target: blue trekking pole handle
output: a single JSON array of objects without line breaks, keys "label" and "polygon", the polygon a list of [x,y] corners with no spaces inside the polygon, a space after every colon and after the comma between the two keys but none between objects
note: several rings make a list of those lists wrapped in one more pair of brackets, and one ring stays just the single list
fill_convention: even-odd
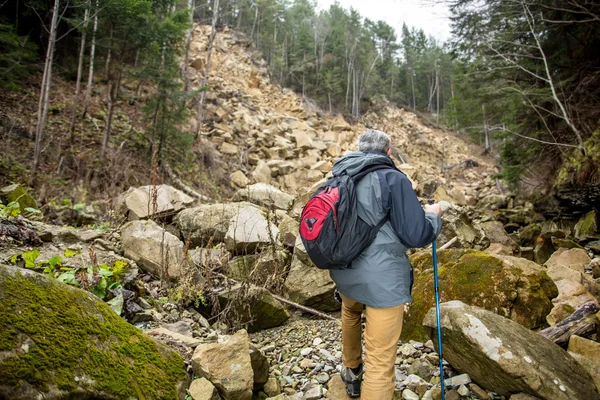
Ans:
[{"label": "blue trekking pole handle", "polygon": [[[437,327],[438,347],[439,361],[440,373],[441,395],[441,399],[445,400],[445,382],[443,370],[443,356],[442,343],[441,320],[440,302],[439,295],[438,267],[437,264],[437,248],[436,239],[432,243],[432,258],[434,273],[434,285],[435,295],[436,311]],[[433,204],[433,200],[429,200],[428,204]]]}]

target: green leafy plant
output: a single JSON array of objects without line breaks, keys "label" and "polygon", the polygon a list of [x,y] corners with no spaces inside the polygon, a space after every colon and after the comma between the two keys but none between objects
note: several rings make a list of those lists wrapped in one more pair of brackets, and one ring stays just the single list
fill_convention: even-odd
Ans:
[{"label": "green leafy plant", "polygon": [[21,214],[21,210],[18,202],[17,201],[13,201],[5,205],[1,203],[3,202],[0,202],[0,219],[7,219],[14,218],[20,215]]}]

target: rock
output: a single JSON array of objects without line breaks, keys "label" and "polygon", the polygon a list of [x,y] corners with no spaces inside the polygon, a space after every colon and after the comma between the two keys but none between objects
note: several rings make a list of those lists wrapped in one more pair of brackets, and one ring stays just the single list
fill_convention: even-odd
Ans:
[{"label": "rock", "polygon": [[223,398],[230,400],[250,400],[252,397],[252,392],[254,377],[249,350],[250,344],[246,330],[240,330],[228,340],[223,343],[218,343],[204,344],[197,347],[192,358],[192,367],[195,375],[206,378],[214,384]]},{"label": "rock", "polygon": [[581,283],[567,279],[563,279],[555,282],[557,289],[558,287],[559,296],[552,300],[554,307],[551,313],[547,316],[547,320],[550,325],[554,325],[574,312],[578,308],[589,301],[597,302],[596,298],[585,288]]},{"label": "rock", "polygon": [[303,397],[301,398],[304,400],[320,400],[323,395],[323,391],[321,386],[319,385],[315,385],[309,389],[305,392]]},{"label": "rock", "polygon": [[[441,305],[441,322],[444,341],[444,357],[453,367],[470,375],[472,379],[488,389],[504,396],[521,392],[544,398],[556,400],[579,399],[599,400],[600,396],[589,375],[568,353],[555,344],[515,322],[478,307],[469,306],[459,301],[452,301]],[[423,321],[432,340],[437,343],[437,328],[435,308],[431,308]]]},{"label": "rock", "polygon": [[231,174],[230,177],[231,182],[236,186],[240,188],[244,188],[245,187],[249,184],[249,180],[243,172],[238,170]]},{"label": "rock", "polygon": [[186,209],[180,212],[174,219],[175,224],[181,231],[184,238],[190,238],[191,246],[203,246],[209,243],[213,245],[224,241],[227,232],[232,218],[239,213],[239,211],[249,206],[255,206],[250,203],[244,202],[237,202],[235,203],[208,204],[193,208]]},{"label": "rock", "polygon": [[[174,188],[168,185],[163,184],[154,186],[150,185],[130,189],[118,196],[116,203],[116,210],[121,215],[126,215],[129,220],[133,220],[144,219],[154,217],[163,217],[173,215],[194,203],[194,199],[181,191]],[[156,195],[156,209],[153,205],[153,199]]]},{"label": "rock", "polygon": [[185,321],[177,321],[177,322],[170,324],[165,324],[161,326],[166,329],[167,329],[172,332],[176,332],[177,333],[185,336],[192,337],[193,333],[192,327],[190,323]]},{"label": "rock", "polygon": [[299,228],[299,224],[297,220],[287,215],[286,215],[279,224],[278,228],[280,233],[279,238],[283,245],[287,247],[294,247],[298,234]]},{"label": "rock", "polygon": [[495,243],[500,244],[512,249],[512,253],[514,253],[518,250],[518,246],[516,242],[507,234],[502,223],[498,221],[490,221],[479,224],[477,227],[482,230],[491,243]]},{"label": "rock", "polygon": [[460,394],[455,390],[450,390],[446,393],[445,398],[447,400],[460,400],[461,398]]},{"label": "rock", "polygon": [[551,256],[555,251],[555,249],[550,239],[544,239],[540,236],[537,240],[534,249],[534,261],[539,264],[544,264]]},{"label": "rock", "polygon": [[180,344],[193,349],[202,343],[202,339],[192,337],[191,335],[184,335],[170,330],[163,327],[159,327],[148,331],[146,333],[151,336],[163,336],[167,338],[172,341],[177,342]]},{"label": "rock", "polygon": [[589,372],[597,388],[600,390],[600,343],[574,335],[569,339],[568,351],[579,363],[585,370]]},{"label": "rock", "polygon": [[458,237],[458,241],[463,248],[472,248],[478,245],[481,249],[489,246],[489,240],[487,240],[482,243],[483,236],[481,232],[473,227],[473,223],[467,214],[454,207],[450,207],[445,212],[443,216],[443,227],[440,240],[442,242],[446,242],[454,237]]},{"label": "rock", "polygon": [[249,352],[251,360],[251,363],[254,374],[254,385],[253,387],[254,391],[262,389],[269,379],[269,362],[265,355],[251,343],[249,346]]},{"label": "rock", "polygon": [[0,188],[0,200],[2,204],[7,205],[14,201],[18,203],[20,208],[21,212],[25,212],[25,208],[30,208],[37,209],[37,204],[34,198],[19,184],[14,184]]},{"label": "rock", "polygon": [[272,176],[271,170],[265,161],[259,160],[257,165],[252,173],[254,180],[258,183],[263,183],[267,184],[271,182]]},{"label": "rock", "polygon": [[[446,379],[444,383],[448,386],[453,386],[466,385],[470,383],[471,383],[471,379],[469,375],[467,374],[462,374]],[[443,333],[442,336],[443,338]]]},{"label": "rock", "polygon": [[567,249],[575,249],[573,248],[583,249],[583,247],[576,243],[572,240],[568,239],[558,238],[552,237],[551,240],[554,247],[558,249],[562,248]]},{"label": "rock", "polygon": [[584,265],[590,264],[591,260],[586,251],[582,249],[575,248],[571,249],[566,249],[562,248],[553,253],[552,255],[546,262],[544,265],[549,268],[555,266],[559,266],[568,267],[582,273],[584,272]]},{"label": "rock", "polygon": [[272,186],[265,183],[258,183],[244,188],[237,191],[233,197],[233,201],[246,201],[269,208],[276,208],[282,210],[287,210],[291,208],[294,200],[293,196],[287,194]]},{"label": "rock", "polygon": [[289,273],[285,281],[285,288],[289,299],[300,304],[320,310],[325,311],[334,311],[340,309],[340,304],[333,299],[333,293],[335,288],[335,284],[331,279],[328,271],[319,269],[310,261],[302,243],[300,237],[298,237]]},{"label": "rock", "polygon": [[532,224],[525,227],[519,231],[518,235],[521,245],[526,246],[532,246],[536,244],[536,240],[539,236],[541,232],[541,228],[539,224]]},{"label": "rock", "polygon": [[238,155],[240,151],[238,147],[232,144],[225,142],[223,142],[220,147],[219,151],[223,154],[232,155]]},{"label": "rock", "polygon": [[[439,282],[441,300],[458,299],[468,304],[482,307],[509,318],[531,329],[539,327],[545,323],[545,319],[553,306],[551,300],[559,294],[556,286],[546,273],[544,268],[531,261],[517,257],[496,255],[470,250],[449,249],[438,252]],[[426,334],[420,323],[427,312],[434,304],[432,261],[430,252],[421,252],[409,257],[415,271],[415,280],[413,290],[413,303],[405,314],[402,339],[426,340]]]},{"label": "rock", "polygon": [[190,263],[184,252],[184,244],[175,236],[163,229],[152,220],[140,220],[128,222],[123,228],[122,233],[122,244],[124,255],[134,261],[145,271],[157,277],[166,278],[175,280],[181,277],[184,271],[188,270],[188,263]]},{"label": "rock", "polygon": [[540,400],[539,398],[525,393],[519,393],[510,396],[509,400]]},{"label": "rock", "polygon": [[347,395],[345,383],[341,379],[340,375],[334,375],[330,380],[327,387],[328,391],[326,397],[333,400],[348,400],[351,398]]},{"label": "rock", "polygon": [[209,381],[205,378],[201,377],[203,378],[196,379],[192,382],[188,390],[189,394],[193,400],[221,400],[221,399],[215,386]]},{"label": "rock", "polygon": [[305,131],[298,130],[294,132],[294,138],[296,142],[296,147],[300,149],[305,150],[310,149],[314,147],[312,140]]},{"label": "rock", "polygon": [[479,199],[478,206],[483,209],[489,209],[494,210],[499,209],[506,208],[508,201],[508,197],[505,195],[491,194]]},{"label": "rock", "polygon": [[235,280],[240,281],[247,280],[250,276],[259,257],[259,255],[250,254],[250,255],[238,256],[231,259],[223,270],[224,275]]},{"label": "rock", "polygon": [[418,395],[409,389],[406,389],[402,391],[402,399],[407,400],[419,400],[419,395]]},{"label": "rock", "polygon": [[229,304],[236,309],[236,316],[241,324],[248,324],[248,331],[251,333],[283,324],[288,319],[290,315],[280,302],[273,298],[272,296],[266,289],[252,285],[247,290],[247,294],[241,291],[241,285],[236,285],[218,293],[219,300],[222,310]]},{"label": "rock", "polygon": [[62,398],[137,398],[142,387],[145,399],[174,399],[183,394],[186,375],[183,359],[174,351],[154,341],[113,312],[108,305],[92,294],[30,270],[0,265],[0,329],[2,338],[2,352],[0,358],[0,398],[19,400],[39,398],[55,399]]},{"label": "rock", "polygon": [[598,223],[599,219],[596,211],[591,211],[580,219],[576,225],[574,229],[574,235],[577,240],[582,241],[592,239],[600,239],[600,231]]},{"label": "rock", "polygon": [[472,383],[468,385],[468,387],[479,400],[490,400],[490,397],[487,392],[476,384]]},{"label": "rock", "polygon": [[228,250],[237,253],[252,253],[259,247],[272,244],[278,236],[279,232],[278,228],[268,220],[262,211],[254,207],[245,207],[229,220],[229,227],[225,236],[225,244]]},{"label": "rock", "polygon": [[269,397],[275,396],[282,392],[279,383],[277,379],[273,377],[269,377],[268,380],[264,386],[263,390]]}]

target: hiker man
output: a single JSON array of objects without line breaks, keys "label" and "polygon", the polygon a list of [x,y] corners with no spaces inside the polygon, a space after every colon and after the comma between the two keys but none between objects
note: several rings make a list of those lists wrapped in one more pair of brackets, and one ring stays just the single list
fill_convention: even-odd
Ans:
[{"label": "hiker man", "polygon": [[[386,219],[373,242],[347,268],[330,270],[342,300],[342,322],[343,366],[341,374],[349,396],[369,400],[391,400],[394,392],[395,362],[403,320],[404,304],[412,301],[413,270],[405,253],[409,248],[423,247],[434,241],[441,230],[441,208],[438,204],[426,205],[423,210],[408,178],[395,167],[390,157],[391,139],[386,133],[375,130],[368,130],[359,137],[358,152],[351,153],[338,160],[333,167],[334,177],[344,172],[352,176],[374,164],[385,164],[391,167],[374,171],[358,182],[356,190],[359,217],[374,226]],[[361,315],[364,309],[366,313],[365,343],[366,359],[363,367],[361,336],[362,332]]]}]

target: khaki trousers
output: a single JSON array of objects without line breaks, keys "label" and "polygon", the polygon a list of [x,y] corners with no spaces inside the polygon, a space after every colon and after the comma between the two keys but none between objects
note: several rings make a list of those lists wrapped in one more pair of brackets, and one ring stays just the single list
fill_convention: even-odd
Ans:
[{"label": "khaki trousers", "polygon": [[362,363],[362,347],[361,336],[362,332],[361,315],[364,308],[366,315],[365,342],[365,372],[361,390],[361,400],[392,400],[395,386],[395,361],[397,353],[397,344],[402,329],[404,305],[387,308],[375,308],[366,306],[342,295],[342,334],[343,360],[345,367],[356,368]]}]

